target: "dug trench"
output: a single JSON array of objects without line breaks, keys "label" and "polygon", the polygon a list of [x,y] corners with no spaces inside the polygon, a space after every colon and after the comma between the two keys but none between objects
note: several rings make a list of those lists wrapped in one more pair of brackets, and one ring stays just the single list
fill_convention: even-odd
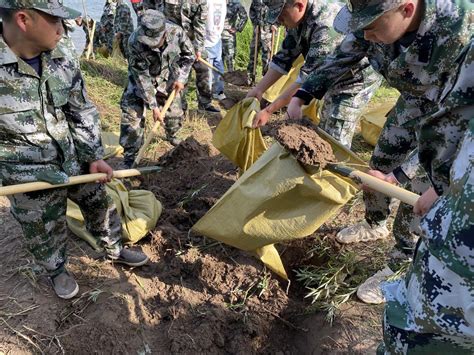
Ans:
[{"label": "dug trench", "polygon": [[342,209],[339,215],[309,238],[277,246],[290,277],[290,283],[276,277],[251,255],[239,250],[190,233],[190,229],[238,178],[238,170],[211,145],[212,133],[209,127],[189,137],[173,150],[165,153],[169,146],[160,146],[157,161],[147,162],[163,166],[161,172],[134,182],[140,188],[152,191],[163,204],[164,210],[155,229],[138,244],[150,257],[150,263],[142,268],[130,269],[104,262],[86,243],[70,236],[70,270],[81,287],[81,296],[71,301],[59,300],[54,296],[46,276],[36,276],[31,258],[25,251],[19,226],[8,213],[8,200],[2,198],[0,207],[2,235],[0,253],[0,353],[15,353],[140,354],[163,353],[185,354],[208,353],[250,354],[255,353],[292,354],[359,353],[373,352],[380,339],[380,307],[366,306],[354,300],[344,307],[332,326],[326,321],[324,312],[306,313],[311,301],[305,299],[306,289],[295,279],[294,269],[319,262],[307,251],[323,237],[333,238],[338,228],[360,218],[361,208]]}]

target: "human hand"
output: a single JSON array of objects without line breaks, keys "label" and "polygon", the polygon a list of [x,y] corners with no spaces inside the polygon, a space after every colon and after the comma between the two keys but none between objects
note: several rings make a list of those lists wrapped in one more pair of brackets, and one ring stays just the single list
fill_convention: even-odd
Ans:
[{"label": "human hand", "polygon": [[263,92],[259,89],[256,87],[255,87],[249,91],[246,96],[246,98],[251,98],[251,97],[255,98],[260,101],[261,100],[263,96]]},{"label": "human hand", "polygon": [[439,197],[433,187],[431,187],[420,196],[415,204],[413,210],[416,215],[421,216],[425,215],[431,208],[434,203],[437,199]]},{"label": "human hand", "polygon": [[158,121],[162,123],[163,124],[164,122],[162,117],[161,116],[161,112],[159,108],[154,108],[152,111],[153,116],[153,120],[156,122]]},{"label": "human hand", "polygon": [[196,52],[195,54],[196,60],[197,61],[203,58],[202,57],[202,56],[200,52]]},{"label": "human hand", "polygon": [[173,84],[172,88],[176,91],[176,94],[180,93],[183,89],[184,91],[185,86],[184,84],[178,81],[175,81]]},{"label": "human hand", "polygon": [[108,174],[103,178],[98,180],[97,182],[103,183],[110,182],[113,176],[113,169],[103,160],[96,160],[98,161],[91,162],[89,165],[89,171],[91,174],[98,173],[103,173]]},{"label": "human hand", "polygon": [[290,102],[287,109],[287,115],[289,119],[301,119],[303,114],[302,111],[302,106],[304,105],[304,101],[301,99],[297,97],[293,97]]},{"label": "human hand", "polygon": [[268,121],[271,116],[271,113],[265,109],[258,112],[255,117],[252,124],[252,128],[256,128],[264,126]]}]

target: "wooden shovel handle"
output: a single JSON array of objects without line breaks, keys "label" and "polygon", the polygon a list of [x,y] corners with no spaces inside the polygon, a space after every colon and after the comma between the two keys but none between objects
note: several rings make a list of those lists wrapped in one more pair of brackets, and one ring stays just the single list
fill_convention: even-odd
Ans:
[{"label": "wooden shovel handle", "polygon": [[210,63],[203,59],[204,58],[199,57],[198,60],[199,61],[203,64],[209,68],[213,70],[219,74],[223,77],[224,75],[224,73],[222,72],[214,66],[210,64]]},{"label": "wooden shovel handle", "polygon": [[353,170],[349,175],[352,179],[359,183],[365,184],[372,189],[379,192],[391,197],[395,198],[409,205],[414,206],[420,196],[412,192],[389,183],[385,181],[379,179],[361,171]]},{"label": "wooden shovel handle", "polygon": [[[97,181],[106,177],[106,173],[95,173],[93,174],[88,174],[70,177],[68,183],[62,184],[52,184],[45,182],[34,182],[0,187],[0,196],[13,195],[11,194],[23,193],[70,186],[79,184],[92,183]],[[148,168],[119,170],[113,172],[113,178],[124,178],[141,175],[145,173],[156,172],[161,169],[158,167],[146,167]]]},{"label": "wooden shovel handle", "polygon": [[[152,129],[146,138],[145,142],[144,143],[140,149],[136,158],[133,164],[134,167],[137,166],[143,157],[147,148],[156,134],[158,130],[161,125],[161,121],[159,120],[154,123],[154,125]],[[173,90],[166,101],[164,106],[160,112],[160,116],[161,120],[163,120],[176,95],[176,90]]]}]

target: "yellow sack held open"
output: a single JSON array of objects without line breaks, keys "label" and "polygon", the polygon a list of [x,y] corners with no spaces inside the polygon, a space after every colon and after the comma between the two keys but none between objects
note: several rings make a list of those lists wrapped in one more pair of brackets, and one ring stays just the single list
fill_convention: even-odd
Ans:
[{"label": "yellow sack held open", "polygon": [[[304,63],[304,59],[302,55],[300,55],[293,64],[292,68],[287,75],[283,76],[276,82],[263,94],[263,98],[269,102],[275,101],[283,92],[287,90],[292,83],[296,82],[300,71]],[[318,112],[319,108],[319,101],[314,99],[307,105],[303,106],[303,115],[310,118],[315,124],[319,124],[319,120],[320,121]]]},{"label": "yellow sack held open", "polygon": [[[127,244],[134,244],[147,235],[147,233],[155,227],[159,217],[162,212],[162,204],[157,200],[152,192],[143,190],[136,190],[128,191],[121,181],[114,178],[111,182],[106,184],[107,194],[112,198],[114,202],[121,220],[122,228],[122,241]],[[68,199],[67,204],[67,222],[68,226],[73,233],[80,238],[88,242],[94,249],[98,250],[102,249],[97,243],[93,236],[87,231],[84,225],[84,219],[78,205]]]},{"label": "yellow sack held open", "polygon": [[[256,253],[267,266],[283,278],[287,279],[286,273],[274,244],[308,236],[313,233],[355,195],[357,189],[354,183],[326,170],[310,175],[289,152],[276,143],[269,148],[192,228],[196,233],[225,243],[240,249]],[[344,162],[365,165],[361,160],[341,147],[334,141],[330,141],[337,159]]]},{"label": "yellow sack held open", "polygon": [[380,104],[374,107],[369,109],[362,114],[361,123],[361,134],[364,140],[371,145],[374,146],[377,144],[378,139],[385,124],[386,120],[388,114],[395,104],[396,103],[391,101],[389,102]]},{"label": "yellow sack held open", "polygon": [[252,123],[254,118],[260,107],[258,100],[254,98],[248,98],[241,101],[232,107],[221,121],[217,127],[214,134],[212,143],[220,152],[239,167],[243,171],[247,170],[267,148],[263,139],[260,129],[252,129]]}]

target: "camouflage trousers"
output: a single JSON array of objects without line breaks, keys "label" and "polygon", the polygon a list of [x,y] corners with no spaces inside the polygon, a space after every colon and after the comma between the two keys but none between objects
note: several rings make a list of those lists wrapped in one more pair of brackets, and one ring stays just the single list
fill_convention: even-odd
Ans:
[{"label": "camouflage trousers", "polygon": [[99,48],[104,45],[105,45],[110,55],[112,53],[113,47],[114,32],[113,29],[113,22],[107,21],[108,22],[96,24],[97,26],[94,38],[94,47],[95,49]]},{"label": "camouflage trousers", "polygon": [[341,82],[325,94],[320,112],[320,120],[319,127],[328,133],[349,149],[352,143],[352,139],[363,111],[375,92],[381,84],[382,77],[376,73],[370,68],[364,69],[364,79],[355,83],[347,83]]},{"label": "camouflage trousers", "polygon": [[[472,309],[474,305],[473,297],[474,283],[464,252],[443,253],[445,244],[456,245],[448,238],[439,245],[428,235],[424,235],[417,244],[412,264],[404,279],[395,280],[383,284],[383,290],[386,300],[384,316],[384,344],[379,347],[378,353],[395,354],[474,354],[474,331]],[[443,228],[439,225],[435,228]]]},{"label": "camouflage trousers", "polygon": [[[129,83],[122,96],[120,106],[121,104],[122,115],[120,129],[120,144],[124,149],[124,161],[127,165],[133,163],[144,140],[145,116],[144,116],[146,104],[136,93],[134,83],[130,84],[131,79],[129,78]],[[165,116],[165,128],[167,139],[175,138],[177,133],[182,126],[182,122],[184,115],[182,107],[182,101],[181,94],[177,94]],[[167,97],[163,95],[156,95],[158,105],[163,106],[166,101]]]},{"label": "camouflage trousers", "polygon": [[[193,68],[195,72],[196,88],[196,93],[198,101],[199,108],[201,109],[211,104],[212,100],[212,89],[210,85],[211,79],[210,72],[207,66],[197,60],[193,65]],[[187,111],[187,90],[186,88],[181,96],[182,105],[181,103],[182,111]],[[202,58],[206,60],[208,59],[205,49],[201,54]]]},{"label": "camouflage trousers", "polygon": [[231,34],[228,30],[224,29],[221,36],[222,40],[222,57],[225,67],[228,72],[234,71],[235,50],[236,46],[236,34]]},{"label": "camouflage trousers", "polygon": [[[373,153],[370,163],[372,169],[379,170],[387,174],[391,172],[402,164],[410,153],[416,146],[416,140],[415,127],[408,125],[399,125],[396,115],[390,115],[383,129]],[[412,255],[414,246],[418,238],[417,230],[419,223],[419,218],[414,215],[412,206],[400,202],[393,226],[393,235],[396,241],[396,248],[408,255]],[[365,218],[370,225],[375,226],[385,224],[391,212],[391,205],[392,199],[380,193],[364,191],[365,213]],[[419,167],[414,178],[403,187],[415,193],[422,194],[431,187],[429,179],[423,169]]]},{"label": "camouflage trousers", "polygon": [[[262,76],[266,73],[270,61],[271,47],[272,36],[271,25],[265,25],[263,26],[254,26],[253,31],[253,35],[250,47],[249,58],[249,63],[247,67],[248,76],[253,83],[256,79],[253,74],[254,73],[255,49],[256,44],[258,48],[257,55],[257,59],[259,54],[261,51],[262,65]],[[257,34],[257,28],[259,29]]]},{"label": "camouflage trousers", "polygon": [[128,42],[130,35],[130,34],[126,35],[122,35],[119,42],[120,49],[122,54],[123,54],[124,58],[128,60],[129,57]]},{"label": "camouflage trousers", "polygon": [[474,344],[469,345],[467,338],[458,337],[445,334],[419,333],[412,331],[403,330],[390,325],[384,320],[383,329],[383,337],[384,341],[379,346],[376,353],[380,355],[388,354],[392,355],[413,354],[446,354],[467,355],[474,353]]},{"label": "camouflage trousers", "polygon": [[[83,184],[65,188],[59,188],[8,196],[11,203],[11,212],[15,219],[20,223],[26,243],[27,248],[35,258],[36,262],[52,274],[56,274],[61,271],[67,259],[66,251],[68,238],[68,232],[66,220],[67,198],[78,204],[84,217],[86,228],[104,247],[108,255],[118,256],[122,248],[121,237],[121,222],[115,206],[111,198],[106,193],[105,185],[99,184]],[[40,170],[52,175],[61,173],[60,167],[52,164],[43,165],[13,166],[6,163],[3,170],[3,184],[8,185],[27,182],[32,180],[28,174]],[[77,174],[85,174],[89,172],[85,165]]]}]

